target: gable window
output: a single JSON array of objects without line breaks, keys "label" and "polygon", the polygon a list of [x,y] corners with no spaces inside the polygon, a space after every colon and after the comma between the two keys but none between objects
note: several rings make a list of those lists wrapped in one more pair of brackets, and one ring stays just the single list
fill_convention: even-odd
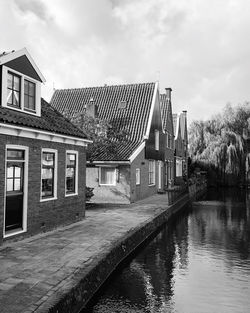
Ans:
[{"label": "gable window", "polygon": [[66,195],[73,195],[77,194],[77,175],[78,171],[77,168],[78,164],[77,155],[78,157],[77,152],[66,151]]},{"label": "gable window", "polygon": [[35,87],[35,83],[32,82],[25,79],[24,82],[24,108],[28,110],[35,111],[35,93],[36,89]]},{"label": "gable window", "polygon": [[57,169],[56,165],[57,161],[57,152],[58,151],[49,149],[50,150],[43,150],[42,153],[42,163],[41,184],[41,198],[44,199],[55,199],[57,195],[57,185],[56,187],[57,181]]},{"label": "gable window", "polygon": [[116,183],[116,168],[112,167],[100,167],[99,178],[100,185],[115,185]]},{"label": "gable window", "polygon": [[159,150],[159,130],[155,130],[155,150]]},{"label": "gable window", "polygon": [[7,105],[13,106],[19,108],[20,108],[20,94],[21,84],[21,80],[20,76],[13,74],[15,73],[8,72],[7,81]]},{"label": "gable window", "polygon": [[140,168],[136,168],[136,185],[140,185]]},{"label": "gable window", "polygon": [[155,185],[155,160],[150,160],[149,163],[149,185]]}]

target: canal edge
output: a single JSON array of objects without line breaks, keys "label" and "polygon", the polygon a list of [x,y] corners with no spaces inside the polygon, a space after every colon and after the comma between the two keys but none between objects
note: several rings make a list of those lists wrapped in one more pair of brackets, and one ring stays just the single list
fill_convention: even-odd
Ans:
[{"label": "canal edge", "polygon": [[101,257],[94,261],[92,267],[86,271],[83,267],[76,272],[73,278],[71,277],[66,281],[63,287],[63,291],[53,296],[47,298],[35,311],[41,313],[79,313],[121,263],[140,246],[165,223],[185,206],[190,200],[190,196],[188,193],[179,198],[175,203],[164,208],[164,211],[160,213],[130,230],[126,234],[116,241],[112,247],[104,254],[99,255]]}]

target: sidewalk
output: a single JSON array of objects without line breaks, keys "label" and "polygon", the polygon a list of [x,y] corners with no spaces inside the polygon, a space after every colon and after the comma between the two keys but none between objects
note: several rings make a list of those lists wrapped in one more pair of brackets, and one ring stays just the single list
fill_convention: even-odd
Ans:
[{"label": "sidewalk", "polygon": [[101,259],[104,254],[120,239],[133,229],[151,220],[168,208],[167,195],[156,195],[131,205],[109,206],[100,206],[86,210],[86,217],[83,221],[43,234],[31,237],[21,241],[13,243],[7,243],[0,248],[0,313],[43,312],[48,312],[51,307],[66,293],[76,285],[80,279],[92,269],[94,263]]}]

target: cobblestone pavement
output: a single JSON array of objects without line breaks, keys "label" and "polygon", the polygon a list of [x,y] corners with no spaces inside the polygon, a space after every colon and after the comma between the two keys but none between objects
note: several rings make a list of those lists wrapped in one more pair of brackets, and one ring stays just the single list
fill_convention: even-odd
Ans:
[{"label": "cobblestone pavement", "polygon": [[58,229],[44,234],[34,236],[24,240],[13,243],[6,243],[0,247],[0,313],[41,312],[41,306],[44,308],[49,299],[57,299],[59,294],[72,287],[72,282],[74,274],[81,269],[84,274],[91,268],[92,263],[103,255],[115,242],[132,229],[152,218],[167,209],[167,196],[163,194],[151,197],[132,205],[102,206],[93,207],[86,211],[86,218],[82,221]]}]

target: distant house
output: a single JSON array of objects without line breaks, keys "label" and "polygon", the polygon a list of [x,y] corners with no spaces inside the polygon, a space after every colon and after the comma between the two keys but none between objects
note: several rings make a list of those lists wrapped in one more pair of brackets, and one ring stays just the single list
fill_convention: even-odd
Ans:
[{"label": "distant house", "polygon": [[63,224],[76,221],[84,217],[85,211],[85,186],[86,148],[88,141],[86,135],[67,120],[44,100],[41,97],[41,85],[45,80],[26,48],[18,51],[0,54],[1,89],[0,120],[0,230],[0,243],[4,240],[15,235],[22,237],[50,229]]},{"label": "distant house", "polygon": [[109,86],[60,90],[56,90],[51,100],[51,105],[61,112],[67,112],[72,115],[76,113],[83,112],[87,109],[91,114],[96,113],[100,119],[107,120],[120,129],[124,129],[128,132],[126,143],[122,143],[118,146],[118,150],[115,155],[104,146],[102,152],[93,157],[91,161],[87,163],[87,173],[86,184],[90,187],[94,187],[94,194],[93,201],[105,203],[130,203],[149,196],[164,190],[165,182],[165,171],[164,167],[165,155],[165,135],[163,131],[158,83],[143,83],[141,84],[136,84]]},{"label": "distant house", "polygon": [[187,113],[188,112],[184,111],[181,113],[177,114],[173,114],[173,121],[175,137],[174,143],[175,159],[175,184],[179,184],[183,183],[183,179],[187,176],[188,156],[188,145],[187,124]]},{"label": "distant house", "polygon": [[172,89],[170,88],[166,88],[166,93],[160,95],[161,113],[162,116],[163,130],[165,134],[165,188],[173,187],[174,183],[174,179],[175,175],[174,170],[175,170],[174,161],[175,161],[174,154],[174,142],[175,138],[174,131],[172,111],[172,106],[171,95]]}]

